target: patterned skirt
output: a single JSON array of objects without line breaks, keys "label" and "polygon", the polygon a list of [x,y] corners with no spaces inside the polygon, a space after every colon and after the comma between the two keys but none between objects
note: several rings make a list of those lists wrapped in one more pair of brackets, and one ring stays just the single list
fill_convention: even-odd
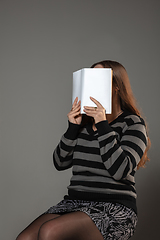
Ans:
[{"label": "patterned skirt", "polygon": [[126,240],[133,236],[136,227],[137,221],[137,216],[135,212],[131,209],[124,206],[120,204],[116,203],[96,202],[80,200],[76,200],[64,199],[55,206],[49,208],[45,213],[56,214],[63,214],[72,212],[79,211],[86,213],[92,220],[95,224],[103,236],[104,240],[118,240],[116,239]]}]

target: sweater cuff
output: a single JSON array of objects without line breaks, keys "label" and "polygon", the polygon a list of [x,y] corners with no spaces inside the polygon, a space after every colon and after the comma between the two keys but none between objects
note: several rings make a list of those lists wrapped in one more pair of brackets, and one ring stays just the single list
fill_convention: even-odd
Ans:
[{"label": "sweater cuff", "polygon": [[99,122],[94,125],[96,126],[98,133],[98,135],[101,136],[114,130],[112,130],[112,129],[108,123],[108,121],[106,120]]},{"label": "sweater cuff", "polygon": [[75,140],[76,139],[80,129],[81,125],[75,124],[68,121],[69,126],[68,127],[67,131],[65,132],[64,137],[71,140]]}]

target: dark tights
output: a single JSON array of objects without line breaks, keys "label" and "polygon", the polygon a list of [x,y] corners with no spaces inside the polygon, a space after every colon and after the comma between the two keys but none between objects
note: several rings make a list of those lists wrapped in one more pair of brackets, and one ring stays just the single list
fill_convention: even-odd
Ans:
[{"label": "dark tights", "polygon": [[16,240],[103,240],[103,237],[98,229],[88,215],[82,212],[72,212],[74,213],[69,213],[62,215],[50,214],[46,214],[42,215],[39,217],[33,222],[18,236]]}]

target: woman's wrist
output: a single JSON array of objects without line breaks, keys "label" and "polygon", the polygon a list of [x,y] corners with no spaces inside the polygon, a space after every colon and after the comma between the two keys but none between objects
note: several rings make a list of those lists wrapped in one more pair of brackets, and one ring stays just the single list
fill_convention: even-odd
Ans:
[{"label": "woman's wrist", "polygon": [[106,116],[102,116],[104,117],[100,116],[101,117],[96,116],[94,118],[95,124],[100,123],[98,122],[106,121],[107,120]]},{"label": "woman's wrist", "polygon": [[76,139],[81,125],[74,123],[73,123],[68,120],[68,128],[64,135],[65,137],[66,138],[72,140]]}]

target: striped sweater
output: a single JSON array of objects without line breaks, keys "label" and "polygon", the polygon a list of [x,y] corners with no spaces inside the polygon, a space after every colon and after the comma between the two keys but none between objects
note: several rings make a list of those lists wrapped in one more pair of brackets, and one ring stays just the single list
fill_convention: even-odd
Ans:
[{"label": "striped sweater", "polygon": [[69,126],[59,143],[53,154],[53,158],[56,169],[60,171],[72,167],[72,175],[68,189],[68,198],[92,201],[101,201],[119,203],[133,209],[137,214],[136,201],[136,193],[134,176],[136,172],[138,164],[146,148],[147,142],[147,136],[145,124],[143,119],[126,111],[124,111],[120,116],[109,124],[108,121],[102,121],[96,124],[97,131],[92,130],[92,125],[88,124],[82,128],[81,125],[74,124],[69,122]]}]

